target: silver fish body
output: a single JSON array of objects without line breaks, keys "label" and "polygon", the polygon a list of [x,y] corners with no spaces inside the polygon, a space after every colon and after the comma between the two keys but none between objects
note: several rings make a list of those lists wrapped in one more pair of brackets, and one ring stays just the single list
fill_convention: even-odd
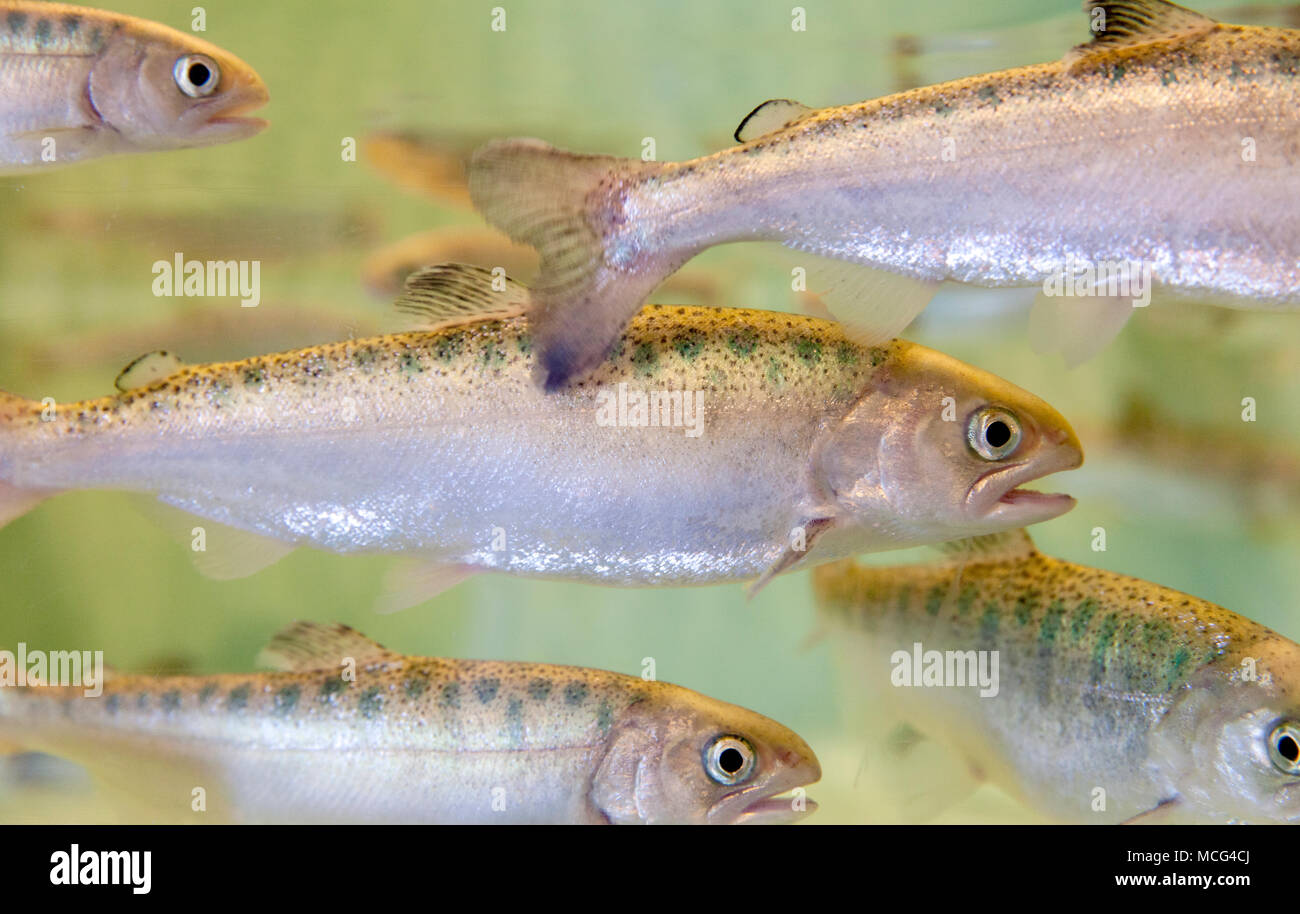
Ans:
[{"label": "silver fish body", "polygon": [[1300,296],[1300,31],[1225,25],[1160,0],[1095,0],[1089,7],[1107,15],[1108,29],[1061,61],[974,76],[847,106],[814,110],[778,99],[756,110],[738,132],[742,145],[682,163],[653,163],[569,154],[532,140],[502,140],[480,149],[471,168],[471,193],[488,221],[541,251],[539,338],[546,384],[556,385],[589,369],[621,324],[663,278],[708,246],[746,240],[778,241],[800,252],[884,272],[874,278],[854,277],[839,267],[809,288],[828,291],[830,308],[868,343],[898,334],[932,296],[935,284],[948,280],[991,286],[1062,286],[1067,329],[1042,330],[1043,348],[1072,349],[1068,314],[1107,296],[1067,297],[1089,277],[1100,275],[1100,288],[1123,305],[1084,321],[1083,331],[1106,339],[1153,283],[1170,292],[1250,308],[1295,307]]},{"label": "silver fish body", "polygon": [[592,669],[545,664],[411,657],[392,653],[343,626],[298,623],[278,635],[271,648],[288,643],[292,659],[277,672],[203,676],[112,676],[94,696],[77,686],[0,687],[0,736],[6,743],[78,761],[133,805],[134,813],[167,821],[482,824],[726,824],[794,821],[817,808],[808,798],[778,796],[820,778],[818,760],[802,738],[766,717],[676,686]]},{"label": "silver fish body", "polygon": [[[1300,711],[1300,645],[1219,606],[1144,581],[1043,556],[1031,547],[1016,557],[988,559],[977,556],[946,566],[865,567],[848,560],[814,569],[814,584],[822,623],[841,641],[868,694],[895,719],[946,749],[963,765],[1051,820],[1084,824],[1131,822],[1300,822],[1300,763]],[[968,661],[982,651],[997,654],[995,687],[981,690]],[[916,660],[932,650],[946,671],[924,681]]]},{"label": "silver fish body", "polygon": [[[286,543],[339,551],[405,553],[437,564],[618,584],[693,584],[743,579],[797,562],[987,532],[1057,515],[1073,505],[1071,499],[1014,489],[1021,483],[1081,463],[1080,446],[1065,420],[1045,403],[998,378],[902,340],[874,350],[852,345],[833,323],[777,313],[655,306],[633,324],[621,351],[588,383],[548,396],[531,383],[532,350],[526,317],[477,321],[436,331],[352,341],[238,362],[191,367],[117,396],[61,406],[45,421],[42,404],[13,397],[0,403],[0,496],[10,517],[51,491],[92,487],[147,492],[194,514]],[[1015,451],[991,461],[970,451],[966,419],[993,404],[1019,418],[1021,439]],[[619,398],[676,391],[681,410],[628,416]],[[806,554],[790,542],[806,527]]]},{"label": "silver fish body", "polygon": [[77,163],[109,155],[225,143],[250,136],[267,126],[264,121],[242,115],[265,104],[269,96],[260,78],[246,63],[207,42],[155,23],[89,8],[27,0],[0,0],[0,174],[22,173]]}]

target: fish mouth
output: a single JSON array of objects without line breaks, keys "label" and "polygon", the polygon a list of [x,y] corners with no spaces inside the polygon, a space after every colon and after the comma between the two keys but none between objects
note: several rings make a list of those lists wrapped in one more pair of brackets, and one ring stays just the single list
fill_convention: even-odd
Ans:
[{"label": "fish mouth", "polygon": [[818,809],[818,803],[805,797],[799,800],[799,808],[796,808],[796,798],[786,794],[760,799],[751,804],[733,820],[732,824],[741,825],[782,824],[790,824],[806,818]]},{"label": "fish mouth", "polygon": [[1027,461],[988,471],[977,480],[968,493],[967,505],[985,520],[991,520],[1009,527],[1020,527],[1052,519],[1065,513],[1074,507],[1076,501],[1071,495],[1060,493],[1048,493],[1020,487],[1021,485],[1062,470],[1073,469],[1081,464],[1081,457],[1053,462],[1060,465],[1042,466],[1031,466]]},{"label": "fish mouth", "polygon": [[245,116],[247,112],[258,110],[269,102],[269,92],[262,85],[250,85],[240,89],[234,97],[223,99],[221,107],[205,119],[201,130],[204,135],[215,142],[246,138],[255,135],[269,126],[269,121],[263,118]]}]

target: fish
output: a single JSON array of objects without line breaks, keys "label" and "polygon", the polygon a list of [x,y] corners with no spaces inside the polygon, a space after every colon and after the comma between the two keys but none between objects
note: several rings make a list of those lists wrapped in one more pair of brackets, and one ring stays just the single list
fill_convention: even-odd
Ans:
[{"label": "fish", "polygon": [[972,76],[841,107],[817,109],[786,99],[770,100],[749,113],[735,133],[740,145],[685,162],[653,162],[565,152],[536,139],[499,139],[477,150],[468,169],[472,200],[487,222],[540,251],[541,269],[534,286],[540,383],[552,389],[594,368],[654,287],[698,253],[720,243],[778,240],[796,252],[810,285],[859,343],[871,345],[900,334],[945,280],[991,287],[1040,287],[1028,328],[1035,350],[1061,353],[1070,366],[1085,360],[1116,335],[1136,306],[1148,305],[1153,285],[1170,298],[1203,299],[1236,308],[1293,308],[1300,304],[1300,208],[1283,202],[1300,200],[1300,30],[1228,25],[1162,0],[1091,0],[1086,5],[1094,36],[1058,61]]},{"label": "fish", "polygon": [[97,9],[28,0],[0,0],[0,176],[40,171],[114,155],[215,145],[249,138],[267,127],[267,121],[246,115],[269,102],[268,89],[248,63],[205,41],[154,22]]},{"label": "fish", "polygon": [[818,808],[803,790],[822,776],[817,756],[801,737],[769,718],[679,686],[601,670],[541,663],[430,658],[397,654],[343,625],[296,622],[276,633],[260,658],[273,672],[187,676],[107,675],[94,696],[84,686],[31,684],[0,689],[0,740],[81,763],[101,782],[167,821],[227,821],[243,823],[594,824],[769,824],[795,822]]},{"label": "fish", "polygon": [[202,550],[190,544],[196,565],[218,579],[249,574],[301,545],[345,553],[394,553],[420,559],[409,578],[411,606],[478,570],[627,586],[670,586],[751,580],[757,590],[774,575],[838,556],[990,533],[1053,518],[1074,507],[1072,497],[1020,488],[1043,476],[1082,464],[1082,447],[1066,419],[1044,401],[987,372],[905,340],[867,349],[845,339],[838,324],[780,312],[652,305],[636,319],[599,372],[549,396],[531,381],[534,361],[528,290],[485,268],[442,264],[414,275],[397,307],[428,328],[239,360],[186,367],[175,354],[153,353],[127,366],[112,396],[65,404],[0,394],[0,527],[58,490],[105,488],[139,492],[209,521]]},{"label": "fish", "polygon": [[[1279,823],[1300,821],[1300,644],[1218,605],[1147,581],[1046,556],[1020,531],[949,549],[948,560],[907,566],[866,566],[849,559],[815,568],[813,586],[822,630],[845,646],[846,660],[860,676],[863,693],[913,736],[896,742],[898,762],[927,742],[952,765],[951,788],[934,788],[951,802],[984,781],[994,784],[1049,821],[1069,823]],[[989,689],[960,685],[980,652],[988,652],[997,683]],[[917,659],[932,651],[943,667],[921,683]],[[913,783],[909,788],[921,795],[933,786]]]}]

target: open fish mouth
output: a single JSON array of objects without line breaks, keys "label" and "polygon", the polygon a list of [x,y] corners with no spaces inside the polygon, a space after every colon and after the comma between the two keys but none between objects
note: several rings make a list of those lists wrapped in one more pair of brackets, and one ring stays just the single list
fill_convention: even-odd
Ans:
[{"label": "open fish mouth", "polygon": [[732,823],[739,825],[774,824],[790,824],[803,819],[817,810],[818,804],[813,800],[806,798],[797,799],[787,794],[761,799],[749,805]]},{"label": "open fish mouth", "polygon": [[1044,492],[1019,487],[1056,472],[1075,468],[1082,464],[1082,455],[1066,453],[1046,464],[1025,461],[993,469],[981,476],[971,488],[967,497],[967,505],[983,519],[1014,526],[1024,526],[1052,519],[1069,511],[1077,502],[1069,494]]},{"label": "open fish mouth", "polygon": [[269,93],[261,84],[242,87],[235,96],[223,99],[220,107],[205,118],[200,129],[203,134],[214,139],[220,137],[222,141],[234,138],[242,138],[254,135],[269,126],[269,121],[263,118],[245,116],[250,112],[260,109],[269,102]]}]

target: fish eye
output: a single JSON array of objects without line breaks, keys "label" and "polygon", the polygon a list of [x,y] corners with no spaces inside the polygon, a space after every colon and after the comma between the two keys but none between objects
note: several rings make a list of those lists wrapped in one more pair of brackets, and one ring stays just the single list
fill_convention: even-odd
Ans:
[{"label": "fish eye", "polygon": [[184,94],[192,98],[206,97],[215,91],[220,81],[220,70],[215,61],[205,55],[186,55],[177,60],[173,69],[173,74],[176,84]]},{"label": "fish eye", "polygon": [[711,779],[722,785],[731,786],[745,782],[752,775],[755,765],[756,755],[751,745],[741,737],[732,735],[723,735],[715,738],[709,743],[704,752],[705,769]]},{"label": "fish eye", "polygon": [[1300,725],[1292,721],[1283,721],[1275,726],[1268,737],[1268,748],[1270,759],[1275,767],[1284,774],[1295,776],[1300,775]]},{"label": "fish eye", "polygon": [[983,407],[971,415],[967,428],[967,437],[970,448],[982,459],[990,461],[1001,460],[1013,454],[1017,449],[1021,440],[1021,426],[1018,419],[1008,410],[996,407]]}]

